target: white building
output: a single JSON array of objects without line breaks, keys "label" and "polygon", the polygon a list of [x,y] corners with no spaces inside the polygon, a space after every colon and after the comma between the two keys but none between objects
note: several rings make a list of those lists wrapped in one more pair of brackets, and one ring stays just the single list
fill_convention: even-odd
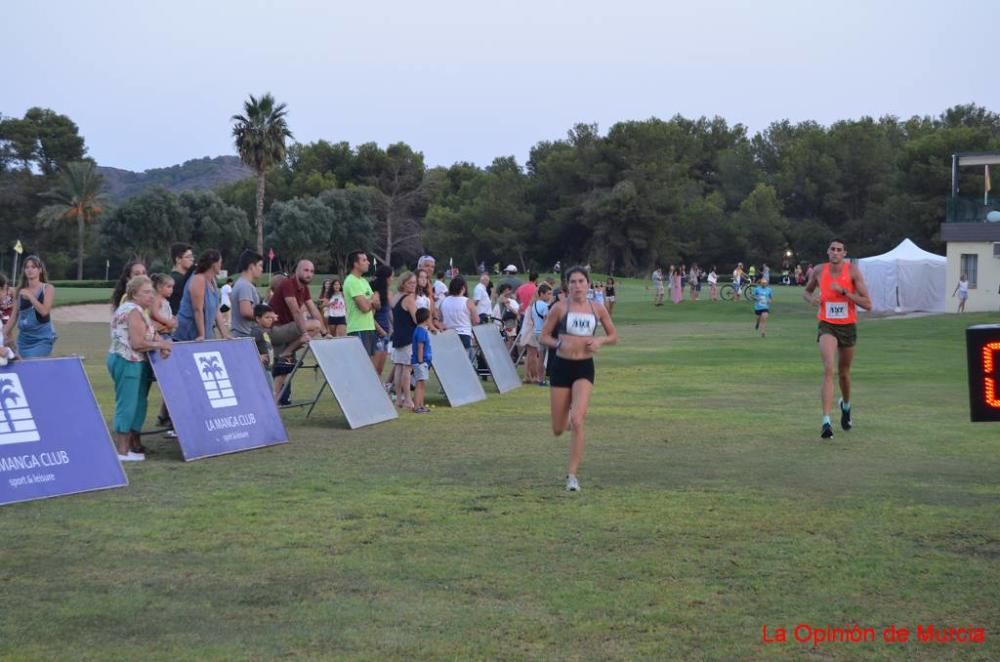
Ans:
[{"label": "white building", "polygon": [[946,222],[941,225],[941,239],[947,243],[947,277],[946,282],[947,310],[954,313],[959,301],[951,296],[962,274],[966,274],[969,282],[969,295],[965,311],[992,312],[1000,311],[1000,222],[990,222],[987,217],[995,218],[1000,212],[1000,198],[988,194],[985,178],[975,178],[982,182],[977,188],[984,193],[959,193],[958,168],[972,166],[985,169],[989,167],[1000,169],[1000,152],[984,153],[963,153],[953,155],[952,195],[949,199]]}]

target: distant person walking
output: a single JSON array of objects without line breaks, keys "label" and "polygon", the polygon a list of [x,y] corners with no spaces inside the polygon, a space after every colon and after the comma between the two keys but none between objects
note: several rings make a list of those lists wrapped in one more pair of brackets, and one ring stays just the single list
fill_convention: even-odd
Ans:
[{"label": "distant person walking", "polygon": [[696,262],[691,268],[688,277],[689,294],[691,301],[696,301],[698,300],[701,288],[701,270]]},{"label": "distant person walking", "polygon": [[967,275],[963,273],[960,277],[960,279],[953,293],[952,297],[958,296],[959,302],[957,312],[962,313],[964,312],[966,303],[968,296],[969,287]]},{"label": "distant person walking", "polygon": [[823,412],[821,438],[826,439],[834,437],[830,416],[832,410],[834,389],[833,376],[836,365],[842,395],[840,403],[842,429],[846,431],[853,427],[852,415],[850,370],[853,359],[857,337],[856,328],[856,306],[870,311],[871,301],[861,270],[856,265],[846,261],[846,251],[844,242],[838,238],[830,242],[827,253],[830,262],[818,265],[804,290],[803,298],[809,303],[818,307],[818,341],[824,369],[821,397]]},{"label": "distant person walking", "polygon": [[710,301],[718,301],[718,274],[715,265],[713,265],[707,277],[707,282],[709,286]]},{"label": "distant person walking", "polygon": [[682,302],[683,298],[683,283],[684,265],[675,270],[674,270],[670,277],[671,293],[671,297],[674,304],[678,304]]},{"label": "distant person walking", "polygon": [[[653,304],[656,306],[662,306],[665,292],[664,283],[664,275],[661,267],[657,267],[653,272],[651,278],[654,292],[653,299]],[[671,266],[669,274],[673,274],[673,267]]]}]

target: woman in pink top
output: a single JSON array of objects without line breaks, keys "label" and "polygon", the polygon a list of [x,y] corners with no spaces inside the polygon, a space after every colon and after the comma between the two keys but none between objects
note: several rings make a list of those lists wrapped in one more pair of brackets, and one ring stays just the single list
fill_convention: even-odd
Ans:
[{"label": "woman in pink top", "polygon": [[671,296],[673,303],[678,304],[683,300],[683,292],[682,281],[683,267],[682,267],[673,271],[670,276]]}]

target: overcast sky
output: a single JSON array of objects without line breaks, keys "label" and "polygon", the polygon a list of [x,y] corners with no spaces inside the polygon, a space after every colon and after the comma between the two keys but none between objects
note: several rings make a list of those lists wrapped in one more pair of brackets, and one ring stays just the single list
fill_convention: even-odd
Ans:
[{"label": "overcast sky", "polygon": [[248,96],[269,91],[288,106],[288,121],[297,141],[406,142],[423,153],[429,166],[468,160],[484,167],[496,156],[514,155],[522,164],[535,142],[563,138],[575,122],[597,122],[603,133],[618,120],[718,115],[758,132],[777,119],[831,121],[870,115],[937,115],[951,105],[972,102],[1000,111],[996,51],[990,45],[1000,9],[998,1],[770,0],[743,1],[605,0],[482,2],[442,0],[369,2],[228,0],[6,2],[0,52],[0,114],[19,117],[31,106],[48,107],[76,121],[90,153],[100,164],[136,170],[167,166],[197,157],[233,154],[230,118]]}]

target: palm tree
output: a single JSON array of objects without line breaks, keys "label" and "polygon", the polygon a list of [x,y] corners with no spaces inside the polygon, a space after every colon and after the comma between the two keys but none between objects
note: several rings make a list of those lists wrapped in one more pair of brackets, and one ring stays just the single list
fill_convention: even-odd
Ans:
[{"label": "palm tree", "polygon": [[213,379],[217,379],[216,375],[217,375],[223,371],[219,363],[218,357],[213,356],[211,357],[201,357],[200,361],[202,364],[202,372],[206,375]]},{"label": "palm tree", "polygon": [[236,148],[243,163],[257,173],[256,208],[257,253],[263,254],[263,207],[266,176],[269,171],[284,161],[286,154],[285,139],[294,137],[289,129],[285,118],[286,112],[284,103],[278,104],[270,93],[266,93],[258,100],[252,94],[244,104],[244,115],[233,115],[231,119],[235,124],[232,130]]},{"label": "palm tree", "polygon": [[3,412],[3,422],[9,428],[6,430],[0,430],[4,432],[13,431],[13,424],[9,418],[7,401],[11,399],[15,405],[19,397],[13,387],[13,383],[10,378],[0,379],[0,406]]},{"label": "palm tree", "polygon": [[95,222],[98,216],[106,210],[110,200],[100,192],[104,179],[98,174],[96,166],[92,161],[68,162],[60,171],[57,185],[41,195],[52,202],[39,211],[38,218],[45,225],[51,225],[61,221],[75,221],[77,225],[78,249],[77,279],[82,281],[83,275],[85,232],[86,225]]}]

